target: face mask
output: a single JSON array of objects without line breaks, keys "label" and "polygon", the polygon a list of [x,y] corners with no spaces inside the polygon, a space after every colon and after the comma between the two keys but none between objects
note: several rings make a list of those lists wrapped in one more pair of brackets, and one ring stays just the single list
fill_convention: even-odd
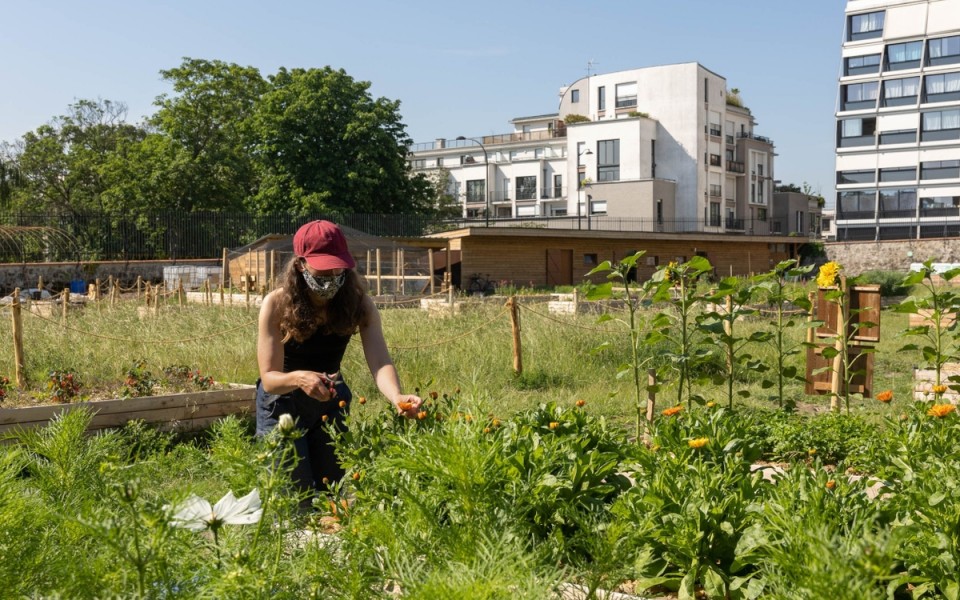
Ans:
[{"label": "face mask", "polygon": [[315,276],[304,270],[302,273],[304,281],[313,293],[321,299],[329,299],[334,297],[345,282],[346,271],[338,275],[328,276]]}]

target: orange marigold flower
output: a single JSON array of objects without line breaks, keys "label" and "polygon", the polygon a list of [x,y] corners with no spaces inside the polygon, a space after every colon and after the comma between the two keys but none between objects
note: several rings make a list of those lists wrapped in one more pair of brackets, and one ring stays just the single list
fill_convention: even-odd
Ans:
[{"label": "orange marigold flower", "polygon": [[936,385],[935,384],[932,388],[933,393],[939,395],[944,394],[947,390],[947,386],[940,384]]},{"label": "orange marigold flower", "polygon": [[585,401],[582,399],[578,399],[576,402],[576,406],[581,408],[585,405]]},{"label": "orange marigold flower", "polygon": [[893,392],[890,390],[886,390],[881,392],[876,395],[876,400],[883,403],[888,403],[892,401],[893,397]]},{"label": "orange marigold flower", "polygon": [[428,415],[429,414],[425,411],[419,411],[417,414],[417,419],[420,420],[424,420]]},{"label": "orange marigold flower", "polygon": [[360,396],[358,400],[358,402],[362,405],[366,403],[366,399],[364,396]]},{"label": "orange marigold flower", "polygon": [[833,490],[836,486],[836,484],[835,480],[827,480],[826,485],[827,489]]},{"label": "orange marigold flower", "polygon": [[549,428],[552,430],[557,428],[559,425],[559,423],[557,422],[550,422],[549,424]]},{"label": "orange marigold flower", "polygon": [[707,437],[705,437],[692,439],[688,441],[688,446],[694,449],[698,449],[706,446],[709,440]]},{"label": "orange marigold flower", "polygon": [[672,416],[677,414],[684,410],[684,408],[681,404],[673,407],[665,409],[662,413],[665,416]]},{"label": "orange marigold flower", "polygon": [[939,418],[942,418],[956,411],[956,406],[952,404],[935,404],[927,411],[927,415]]},{"label": "orange marigold flower", "polygon": [[500,420],[495,418],[492,421],[492,426],[495,427],[499,427],[501,424]]},{"label": "orange marigold flower", "polygon": [[435,391],[431,391],[429,394],[430,398],[434,400],[437,400],[438,396],[438,393]]}]

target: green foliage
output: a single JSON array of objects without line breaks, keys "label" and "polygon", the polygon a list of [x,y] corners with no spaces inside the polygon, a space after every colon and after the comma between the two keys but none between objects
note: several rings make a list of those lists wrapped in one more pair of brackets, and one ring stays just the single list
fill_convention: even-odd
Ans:
[{"label": "green foliage", "polygon": [[583,115],[577,114],[569,114],[564,117],[564,121],[567,125],[584,122],[589,122],[590,120],[589,118]]},{"label": "green foliage", "polygon": [[799,461],[809,457],[815,457],[824,463],[835,464],[852,459],[857,464],[869,451],[877,432],[875,426],[855,415],[842,415],[831,413],[814,417],[806,417],[775,423],[769,433],[770,453],[774,460],[785,461]]},{"label": "green foliage", "polygon": [[912,286],[904,285],[904,276],[902,272],[890,271],[874,270],[876,271],[867,271],[861,274],[857,279],[864,284],[874,284],[880,286],[880,293],[882,297],[903,296],[909,294]]}]

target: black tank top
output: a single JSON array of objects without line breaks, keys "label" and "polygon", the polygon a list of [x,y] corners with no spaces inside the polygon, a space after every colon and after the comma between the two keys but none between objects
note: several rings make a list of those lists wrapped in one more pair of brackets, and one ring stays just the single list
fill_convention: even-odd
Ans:
[{"label": "black tank top", "polygon": [[319,329],[312,336],[302,342],[298,342],[292,338],[284,344],[283,372],[290,372],[298,370],[306,370],[325,373],[334,373],[340,371],[341,362],[352,335],[343,336],[330,333],[322,333]]}]

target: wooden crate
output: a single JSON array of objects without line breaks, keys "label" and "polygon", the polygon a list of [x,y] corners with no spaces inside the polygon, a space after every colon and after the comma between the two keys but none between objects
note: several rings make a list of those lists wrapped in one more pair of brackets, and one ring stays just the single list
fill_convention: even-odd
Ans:
[{"label": "wooden crate", "polygon": [[139,420],[156,425],[165,430],[190,431],[199,430],[228,415],[237,414],[254,414],[256,387],[235,385],[229,389],[125,399],[120,399],[0,409],[0,434],[8,434],[20,428],[31,428],[47,425],[56,415],[85,407],[94,413],[88,430],[94,431],[108,428],[121,427],[131,420]]},{"label": "wooden crate", "polygon": [[[909,314],[909,327],[913,328],[921,326],[933,326],[934,324],[932,317],[932,310],[926,309],[921,309],[916,313]],[[949,313],[941,316],[940,323],[942,328],[947,328],[953,325],[956,319],[956,313]]]},{"label": "wooden crate", "polygon": [[[825,358],[822,354],[824,346],[807,348],[806,379],[805,393],[809,395],[830,394],[832,373],[829,369],[813,376],[815,370],[832,366],[832,359]],[[871,397],[874,365],[874,352],[862,352],[867,348],[854,346],[849,349],[852,359],[853,369],[865,371],[854,376],[849,389],[849,393],[861,393],[865,397]]]},{"label": "wooden crate", "polygon": [[[933,401],[935,397],[932,389],[935,383],[935,369],[918,369],[914,368],[914,399],[918,401]],[[941,380],[946,386],[956,385],[960,379],[960,363],[945,363],[941,370]],[[938,402],[960,403],[960,393],[948,387],[948,390],[937,398]],[[951,382],[951,377],[959,379]]]},{"label": "wooden crate", "polygon": [[[850,313],[848,333],[852,341],[867,342],[878,342],[880,338],[880,312],[881,306],[879,285],[852,286],[850,290]],[[834,288],[819,288],[816,306],[816,318],[824,323],[816,329],[816,337],[821,338],[833,337],[837,335],[837,304],[826,300],[826,294],[834,290]]]}]

